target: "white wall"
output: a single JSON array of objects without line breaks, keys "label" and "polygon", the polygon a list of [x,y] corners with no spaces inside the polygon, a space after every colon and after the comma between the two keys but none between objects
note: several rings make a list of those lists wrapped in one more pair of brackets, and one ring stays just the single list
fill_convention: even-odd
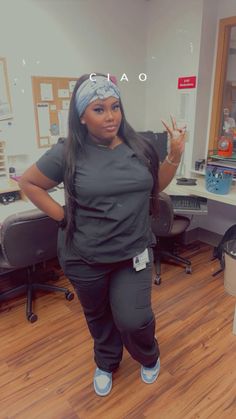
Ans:
[{"label": "white wall", "polygon": [[169,115],[172,114],[179,120],[181,93],[187,93],[189,103],[186,109],[184,120],[182,123],[187,123],[188,133],[188,139],[185,150],[184,163],[182,167],[182,174],[187,175],[189,171],[191,163],[191,153],[193,141],[196,93],[196,89],[189,89],[185,91],[177,89],[178,77],[193,76],[198,76],[199,56],[201,35],[202,13],[202,0],[183,0],[179,1],[167,0],[152,0],[150,3],[149,13],[148,36],[147,63],[147,70],[150,75],[150,82],[147,86],[147,126],[152,129],[158,128],[161,132],[163,128],[160,118],[170,121]]},{"label": "white wall", "polygon": [[235,0],[225,0],[219,2],[218,11],[218,19],[224,18],[236,15],[236,4]]},{"label": "white wall", "polygon": [[[138,79],[138,74],[146,71],[146,29],[147,7],[148,3],[144,0],[4,0],[0,0],[0,56],[6,57],[7,61],[14,116],[13,124],[9,127],[7,122],[0,122],[1,138],[7,139],[9,154],[26,153],[33,162],[43,150],[37,149],[33,106],[32,102],[31,75],[48,76],[68,76],[77,77],[86,72],[102,72],[115,74],[119,80],[124,72],[128,75],[129,82],[121,82],[120,86],[128,120],[138,131],[145,128],[145,83],[141,83]],[[27,160],[25,156],[11,159],[11,164],[20,164],[25,165]]]},{"label": "white wall", "polygon": [[160,121],[160,116],[167,118],[171,112],[177,115],[178,107],[177,81],[179,76],[185,76],[196,75],[198,71],[201,23],[202,17],[202,0],[183,0],[176,2],[172,0],[151,0],[149,9],[148,36],[147,61],[147,69],[150,81],[147,86],[148,109],[147,116],[147,124],[150,128],[154,128],[158,127],[159,131],[163,127]]}]

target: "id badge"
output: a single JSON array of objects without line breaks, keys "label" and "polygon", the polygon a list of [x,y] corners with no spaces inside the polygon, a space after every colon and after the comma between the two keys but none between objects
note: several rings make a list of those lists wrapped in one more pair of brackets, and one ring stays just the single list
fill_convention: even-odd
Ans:
[{"label": "id badge", "polygon": [[146,268],[146,265],[149,261],[148,249],[146,248],[143,252],[139,254],[134,257],[133,258],[133,266],[136,271],[139,271]]}]

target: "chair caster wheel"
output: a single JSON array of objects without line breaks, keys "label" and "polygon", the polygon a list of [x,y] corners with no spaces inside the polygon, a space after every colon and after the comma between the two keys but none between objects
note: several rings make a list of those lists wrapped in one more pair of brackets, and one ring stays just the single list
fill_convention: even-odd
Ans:
[{"label": "chair caster wheel", "polygon": [[160,285],[161,283],[161,277],[160,276],[156,276],[156,278],[154,280],[154,284],[156,285]]},{"label": "chair caster wheel", "polygon": [[38,320],[38,316],[36,314],[32,313],[31,314],[27,316],[28,321],[31,323],[33,323],[37,321]]},{"label": "chair caster wheel", "polygon": [[74,298],[74,294],[73,293],[69,291],[70,292],[66,292],[65,295],[66,299],[69,301],[73,300]]},{"label": "chair caster wheel", "polygon": [[191,274],[192,272],[192,267],[191,266],[187,266],[185,269],[185,271],[187,274]]}]

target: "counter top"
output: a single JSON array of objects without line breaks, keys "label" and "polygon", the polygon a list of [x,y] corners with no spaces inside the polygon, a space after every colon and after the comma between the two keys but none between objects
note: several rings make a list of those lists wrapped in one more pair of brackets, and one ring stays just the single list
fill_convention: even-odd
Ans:
[{"label": "counter top", "polygon": [[197,179],[197,185],[189,185],[191,186],[185,185],[176,185],[176,179],[174,178],[168,187],[163,191],[171,195],[194,195],[204,197],[210,200],[225,203],[231,205],[236,205],[236,182],[233,182],[231,188],[230,193],[223,195],[212,193],[208,191],[205,186],[205,177],[200,175]]}]

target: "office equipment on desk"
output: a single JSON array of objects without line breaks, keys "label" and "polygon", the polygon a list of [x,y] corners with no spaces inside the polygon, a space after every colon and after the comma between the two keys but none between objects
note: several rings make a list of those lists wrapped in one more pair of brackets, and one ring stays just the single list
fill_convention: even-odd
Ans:
[{"label": "office equipment on desk", "polygon": [[21,196],[20,191],[10,191],[12,192],[8,192],[0,193],[0,202],[1,204],[6,205],[21,199]]},{"label": "office equipment on desk", "polygon": [[205,183],[207,191],[217,194],[223,195],[229,193],[232,184],[233,178],[233,169],[225,168],[220,166],[214,165],[209,165],[208,163],[206,170]]},{"label": "office equipment on desk", "polygon": [[14,179],[15,175],[16,175],[16,171],[15,167],[11,166],[9,168],[9,177]]},{"label": "office equipment on desk", "polygon": [[207,198],[202,197],[198,196],[188,195],[170,195],[173,207],[175,213],[184,214],[196,214],[198,215],[203,214],[207,214],[208,210],[207,205]]},{"label": "office equipment on desk", "polygon": [[12,271],[23,268],[27,269],[26,281],[22,285],[4,292],[0,293],[0,302],[8,298],[23,291],[27,291],[26,315],[27,319],[32,323],[37,320],[37,315],[33,313],[32,308],[33,290],[57,291],[65,293],[66,300],[72,300],[75,295],[66,288],[33,281],[33,276],[35,265],[42,262],[49,260],[57,256],[57,241],[58,227],[57,222],[38,209],[35,209],[11,215],[5,219],[1,226],[0,233],[1,246],[0,257],[0,274],[4,275]]},{"label": "office equipment on desk", "polygon": [[1,179],[0,182],[0,206],[2,205],[6,205],[20,200],[24,200],[25,198],[21,191],[17,182],[12,179]]},{"label": "office equipment on desk", "polygon": [[[205,176],[197,176],[197,185],[193,186],[185,186],[176,184],[176,179],[173,179],[171,183],[165,188],[165,192],[170,195],[196,196],[205,198],[209,201],[206,202],[209,204],[213,201],[220,203],[225,204],[236,206],[236,182],[233,182],[231,189],[229,194],[223,195],[215,194],[207,191],[205,184]],[[209,210],[210,206],[208,209]]]},{"label": "office equipment on desk", "polygon": [[172,246],[173,248],[173,242],[176,237],[185,232],[190,224],[190,219],[186,217],[178,215],[174,215],[173,207],[171,198],[165,193],[161,192],[159,195],[159,212],[160,216],[151,218],[151,224],[152,230],[156,238],[157,243],[154,249],[154,261],[156,269],[156,275],[154,281],[155,284],[159,285],[161,282],[161,260],[163,259],[168,261],[169,260],[173,261],[179,264],[184,264],[186,273],[191,274],[191,263],[189,259],[183,258],[179,256],[174,253],[174,249],[169,247]]},{"label": "office equipment on desk", "polygon": [[195,166],[194,166],[196,171],[203,171],[203,170],[205,166],[205,159],[199,159],[195,161]]},{"label": "office equipment on desk", "polygon": [[[20,199],[17,199],[13,202],[9,203],[9,205],[6,205],[0,204],[0,224],[4,223],[4,221],[8,216],[12,214],[21,213],[29,210],[36,209],[35,205],[21,192],[17,184],[14,182],[16,186],[11,188],[12,187],[5,188],[2,190],[14,191],[16,187],[17,187],[20,194]],[[59,189],[56,186],[55,191],[54,191],[50,193],[53,199],[61,205],[65,205],[65,196],[64,189]],[[0,190],[0,194],[2,192],[1,188]]]},{"label": "office equipment on desk", "polygon": [[230,157],[224,157],[220,156],[217,154],[217,150],[211,150],[210,149],[209,154],[207,161],[207,167],[210,166],[212,167],[215,166],[218,168],[220,168],[220,167],[225,170],[229,170],[232,171],[234,179],[235,177],[236,179],[236,152],[234,151]]},{"label": "office equipment on desk", "polygon": [[187,178],[181,177],[183,178],[177,178],[176,181],[177,185],[193,185],[193,186],[197,184],[197,179],[195,178]]}]

